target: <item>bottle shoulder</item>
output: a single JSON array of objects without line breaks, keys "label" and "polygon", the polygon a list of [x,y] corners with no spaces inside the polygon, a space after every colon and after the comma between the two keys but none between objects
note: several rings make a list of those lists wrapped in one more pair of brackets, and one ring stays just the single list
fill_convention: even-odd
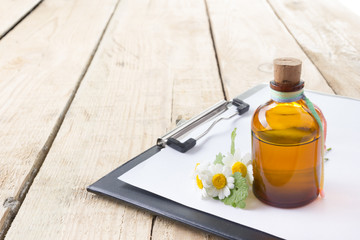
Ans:
[{"label": "bottle shoulder", "polygon": [[320,127],[312,114],[308,108],[304,100],[301,99],[295,102],[287,103],[281,103],[271,100],[262,105],[257,108],[253,115],[251,127],[254,135],[260,139],[266,141],[282,143],[302,143],[311,141],[318,138],[320,135]]}]

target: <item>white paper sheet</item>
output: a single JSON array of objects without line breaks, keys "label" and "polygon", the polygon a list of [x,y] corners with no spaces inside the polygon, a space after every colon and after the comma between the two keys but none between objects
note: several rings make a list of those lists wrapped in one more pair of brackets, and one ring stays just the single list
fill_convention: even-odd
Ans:
[{"label": "white paper sheet", "polygon": [[[230,149],[230,134],[235,127],[237,128],[236,147],[241,149],[242,153],[251,152],[251,138],[250,123],[252,114],[257,107],[269,99],[269,89],[265,87],[253,95],[243,100],[251,105],[249,112],[242,116],[219,122],[208,135],[199,140],[196,146],[186,153],[180,153],[168,147],[162,150],[157,154],[122,175],[118,178],[127,183],[172,200],[189,207],[203,211],[234,222],[257,229],[287,239],[359,239],[360,213],[360,127],[360,101],[344,98],[324,95],[311,92],[306,92],[307,97],[322,110],[328,122],[327,147],[332,147],[332,151],[326,156],[331,160],[325,163],[325,199],[319,198],[307,206],[294,209],[280,209],[263,204],[251,193],[247,200],[247,205],[245,209],[236,209],[213,199],[203,200],[196,188],[192,175],[196,163],[208,160],[214,160],[218,152],[228,153]],[[210,123],[207,123],[196,130],[192,135],[196,136],[205,130]],[[236,110],[233,108],[222,115],[229,115]]]}]

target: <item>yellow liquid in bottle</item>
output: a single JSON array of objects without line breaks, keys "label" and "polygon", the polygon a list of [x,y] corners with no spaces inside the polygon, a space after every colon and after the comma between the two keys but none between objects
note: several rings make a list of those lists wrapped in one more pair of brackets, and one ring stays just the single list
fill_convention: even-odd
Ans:
[{"label": "yellow liquid in bottle", "polygon": [[319,126],[307,107],[304,100],[288,103],[279,103],[271,100],[257,109],[253,115],[252,126],[252,152],[254,177],[253,192],[258,199],[270,205],[278,207],[287,208],[298,207],[306,204],[316,199],[319,193],[321,168],[321,149],[322,145],[320,137],[321,132]]}]

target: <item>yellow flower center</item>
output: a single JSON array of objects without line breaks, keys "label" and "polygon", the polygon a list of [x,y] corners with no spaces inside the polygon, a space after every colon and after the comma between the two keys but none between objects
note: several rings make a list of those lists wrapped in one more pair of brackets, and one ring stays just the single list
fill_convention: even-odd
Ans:
[{"label": "yellow flower center", "polygon": [[246,165],[240,162],[236,162],[232,167],[232,173],[234,174],[235,172],[239,172],[243,175],[241,176],[244,177],[247,175],[247,167],[245,166]]},{"label": "yellow flower center", "polygon": [[212,179],[213,186],[214,185],[217,189],[221,189],[225,187],[227,182],[226,177],[222,174],[215,174]]},{"label": "yellow flower center", "polygon": [[196,177],[196,182],[199,189],[203,189],[203,184],[201,180],[200,181],[198,174]]}]

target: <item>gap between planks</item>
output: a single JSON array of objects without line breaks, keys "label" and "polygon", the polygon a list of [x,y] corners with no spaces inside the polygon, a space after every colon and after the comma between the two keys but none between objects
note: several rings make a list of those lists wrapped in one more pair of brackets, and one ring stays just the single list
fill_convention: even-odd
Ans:
[{"label": "gap between planks", "polygon": [[326,77],[319,68],[308,53],[306,52],[304,48],[297,39],[286,24],[285,22],[276,11],[276,10],[269,0],[266,0],[267,4],[269,5],[275,16],[279,19],[280,23],[284,26],[287,31],[295,41],[300,48],[304,53],[320,74],[324,79],[327,84],[332,90],[335,94],[339,94],[338,93],[328,80]]},{"label": "gap between planks", "polygon": [[[36,4],[27,12],[15,22],[14,23],[13,25],[9,27],[9,29],[4,32],[5,33],[0,34],[0,42],[2,38],[3,38],[11,31],[20,23],[36,9],[44,0],[41,0]],[[1,238],[1,233],[0,236]]]},{"label": "gap between planks", "polygon": [[151,227],[150,234],[150,238],[148,239],[152,240],[153,236],[152,238],[153,232],[153,231],[156,219],[158,218],[156,217],[158,216],[154,215],[153,214]]},{"label": "gap between planks", "polygon": [[215,56],[217,68],[218,70],[218,75],[220,80],[223,96],[226,101],[227,99],[227,94],[226,94],[223,80],[220,66],[219,61],[218,55],[217,52],[215,40],[213,32],[213,29],[210,17],[207,1],[205,0],[204,1],[204,3],[206,11],[206,15],[208,19],[209,30],[211,38],[213,48]]},{"label": "gap between planks", "polygon": [[[7,233],[11,226],[12,222],[20,209],[22,204],[25,199],[28,192],[41,167],[44,162],[57,135],[68,111],[85,76],[89,68],[101,42],[105,33],[114,14],[119,4],[120,0],[118,0],[107,22],[93,51],[92,52],[90,57],[71,94],[65,106],[51,132],[47,140],[41,150],[38,154],[31,169],[22,186],[18,199],[15,199],[11,197],[5,200],[4,205],[6,204],[10,206],[9,209],[10,213],[5,221],[3,226],[0,230],[0,240],[4,240]],[[2,36],[1,36],[0,40],[36,8],[44,0],[41,0],[33,9],[22,18],[8,31]]]},{"label": "gap between planks", "polygon": [[[226,94],[223,80],[217,52],[215,40],[212,28],[212,25],[209,13],[208,5],[206,0],[203,0],[204,2],[207,20],[208,20],[209,31],[211,38],[212,45],[216,62],[217,69],[219,80],[220,78],[220,83],[224,100],[227,100],[228,98],[227,94]],[[174,107],[173,100],[172,98],[171,111],[171,117],[170,122],[173,122],[173,109]],[[177,119],[174,119],[177,121],[182,119],[182,118],[181,114]],[[173,84],[172,95],[174,95],[174,86]],[[184,120],[189,120],[187,119],[186,119]]]}]

